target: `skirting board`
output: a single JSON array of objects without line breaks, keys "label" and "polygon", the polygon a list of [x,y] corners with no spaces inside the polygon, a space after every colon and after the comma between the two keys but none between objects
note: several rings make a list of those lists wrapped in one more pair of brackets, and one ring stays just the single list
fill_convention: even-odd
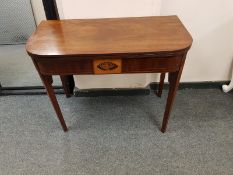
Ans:
[{"label": "skirting board", "polygon": [[77,88],[75,88],[74,91],[74,96],[79,97],[90,97],[107,96],[126,96],[143,95],[149,95],[150,93],[150,88],[134,88],[130,89],[126,88],[120,89],[121,88],[111,89],[89,89],[81,90]]},{"label": "skirting board", "polygon": [[[228,84],[231,82],[229,81],[207,81],[205,82],[181,82],[179,86],[179,90],[186,89],[221,89],[222,85],[224,84]],[[150,87],[152,90],[156,90],[157,89],[159,84],[157,83],[152,83],[151,82]],[[169,88],[169,84],[167,83],[164,84],[164,89],[168,89]]]},{"label": "skirting board", "polygon": [[[76,88],[74,90],[74,95],[77,97],[88,97],[107,96],[120,96],[145,95],[149,95],[151,91],[156,91],[158,88],[159,83],[152,83],[147,87],[143,88],[123,89],[83,89],[85,90]],[[220,81],[216,82],[186,82],[180,83],[179,88],[179,90],[186,89],[221,89],[221,86],[224,84],[228,84],[231,82],[229,81]],[[164,84],[164,89],[167,90],[168,90],[169,86],[168,82]]]},{"label": "skirting board", "polygon": [[[148,87],[144,88],[123,89],[95,89],[83,90],[76,88],[74,90],[74,95],[78,97],[87,97],[106,96],[119,96],[140,95],[149,95],[151,90],[153,91],[157,90],[158,86],[158,83],[151,83]],[[0,84],[0,95],[41,95],[46,94],[46,91],[43,86],[38,86],[18,87],[2,87]],[[179,88],[179,90],[184,89],[221,89],[222,84],[228,84],[231,82],[229,81],[219,81],[217,82],[186,82],[180,83]],[[57,94],[64,94],[63,90],[61,86],[56,86],[54,87],[56,95]],[[169,86],[168,85],[166,82],[163,89],[167,90]]]},{"label": "skirting board", "polygon": [[[47,94],[45,88],[42,86],[34,86],[18,87],[2,87],[0,83],[0,96],[13,95],[45,95]],[[53,87],[56,94],[63,94],[63,91],[62,86],[55,86]]]}]

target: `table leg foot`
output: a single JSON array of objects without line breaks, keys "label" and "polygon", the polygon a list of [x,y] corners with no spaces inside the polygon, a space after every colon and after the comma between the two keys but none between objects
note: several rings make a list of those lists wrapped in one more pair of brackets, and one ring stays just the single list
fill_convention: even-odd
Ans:
[{"label": "table leg foot", "polygon": [[64,132],[68,131],[68,128],[67,127],[64,119],[60,108],[56,97],[52,86],[52,76],[48,75],[40,75],[41,78],[47,91],[47,93],[53,106],[58,118],[64,131]]},{"label": "table leg foot", "polygon": [[161,132],[164,133],[166,132],[166,128],[161,128]]}]

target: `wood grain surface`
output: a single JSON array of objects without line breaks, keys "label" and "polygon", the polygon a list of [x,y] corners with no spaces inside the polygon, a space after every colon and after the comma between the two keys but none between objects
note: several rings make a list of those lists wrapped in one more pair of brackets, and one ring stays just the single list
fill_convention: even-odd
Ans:
[{"label": "wood grain surface", "polygon": [[192,38],[177,16],[159,16],[157,17],[142,17],[120,18],[98,19],[84,19],[64,20],[56,21],[58,20],[42,21],[41,23],[28,41],[26,47],[27,52],[32,56],[50,56],[85,55],[89,55],[127,53],[127,54],[134,53],[143,53],[166,52],[176,51],[186,49],[192,45]]},{"label": "wood grain surface", "polygon": [[[27,42],[26,49],[29,55],[30,55],[47,91],[56,113],[64,131],[68,130],[52,87],[52,75],[60,75],[66,96],[68,97],[72,95],[72,89],[68,88],[67,79],[73,79],[71,75],[96,74],[113,74],[136,73],[161,73],[160,83],[157,96],[161,96],[165,77],[165,73],[168,73],[169,85],[170,85],[161,131],[165,132],[167,128],[168,122],[184,65],[187,53],[192,43],[192,38],[177,16],[161,16],[159,17],[142,17],[126,18],[104,19],[93,19],[50,21],[43,21]],[[72,81],[72,88],[75,83]]]}]

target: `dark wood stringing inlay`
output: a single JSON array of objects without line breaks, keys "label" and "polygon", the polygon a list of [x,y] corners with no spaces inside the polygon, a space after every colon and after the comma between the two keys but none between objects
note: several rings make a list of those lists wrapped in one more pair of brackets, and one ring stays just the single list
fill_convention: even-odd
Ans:
[{"label": "dark wood stringing inlay", "polygon": [[106,70],[112,70],[117,68],[118,66],[114,63],[106,61],[102,63],[101,63],[97,66],[98,68],[105,71]]}]

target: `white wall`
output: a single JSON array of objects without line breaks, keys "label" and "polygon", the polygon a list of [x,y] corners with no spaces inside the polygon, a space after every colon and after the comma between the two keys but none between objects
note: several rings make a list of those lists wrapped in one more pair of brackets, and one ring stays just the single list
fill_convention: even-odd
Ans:
[{"label": "white wall", "polygon": [[[68,19],[73,18],[99,18],[110,17],[158,15],[161,8],[161,15],[178,15],[193,36],[194,42],[192,47],[188,55],[181,81],[189,82],[202,81],[217,81],[228,80],[230,79],[233,54],[233,0],[207,0],[203,1],[199,0],[136,0],[71,0],[57,0],[61,17]],[[151,81],[159,80],[157,76],[143,75],[136,76],[134,75],[128,76],[121,75],[91,76],[76,76],[76,84],[79,88],[116,87],[142,87]]]},{"label": "white wall", "polygon": [[37,26],[41,21],[46,19],[45,13],[43,5],[42,0],[31,0],[31,2],[33,10],[34,15],[36,22]]},{"label": "white wall", "polygon": [[193,45],[188,55],[181,81],[185,81],[189,82],[194,81],[217,81],[228,80],[230,79],[232,62],[233,58],[233,0],[167,0],[163,0],[161,8],[161,15],[166,15],[177,14],[181,19],[192,35],[194,40]]},{"label": "white wall", "polygon": [[[115,17],[138,16],[148,16],[159,15],[160,11],[160,0],[100,0],[58,0],[57,2],[61,18],[69,19],[78,18],[104,18]],[[137,75],[102,75],[96,76],[90,75],[86,76],[75,76],[75,82],[77,87],[81,89],[98,88],[116,88],[139,87],[145,87],[152,79],[156,79],[152,75],[148,74],[143,74]]]},{"label": "white wall", "polygon": [[79,18],[104,18],[115,17],[136,16],[143,16],[158,15],[160,11],[161,4],[160,0],[57,0],[57,3],[59,7],[63,7],[64,8],[58,10],[60,11],[61,10],[64,16],[63,17],[67,19]]}]

